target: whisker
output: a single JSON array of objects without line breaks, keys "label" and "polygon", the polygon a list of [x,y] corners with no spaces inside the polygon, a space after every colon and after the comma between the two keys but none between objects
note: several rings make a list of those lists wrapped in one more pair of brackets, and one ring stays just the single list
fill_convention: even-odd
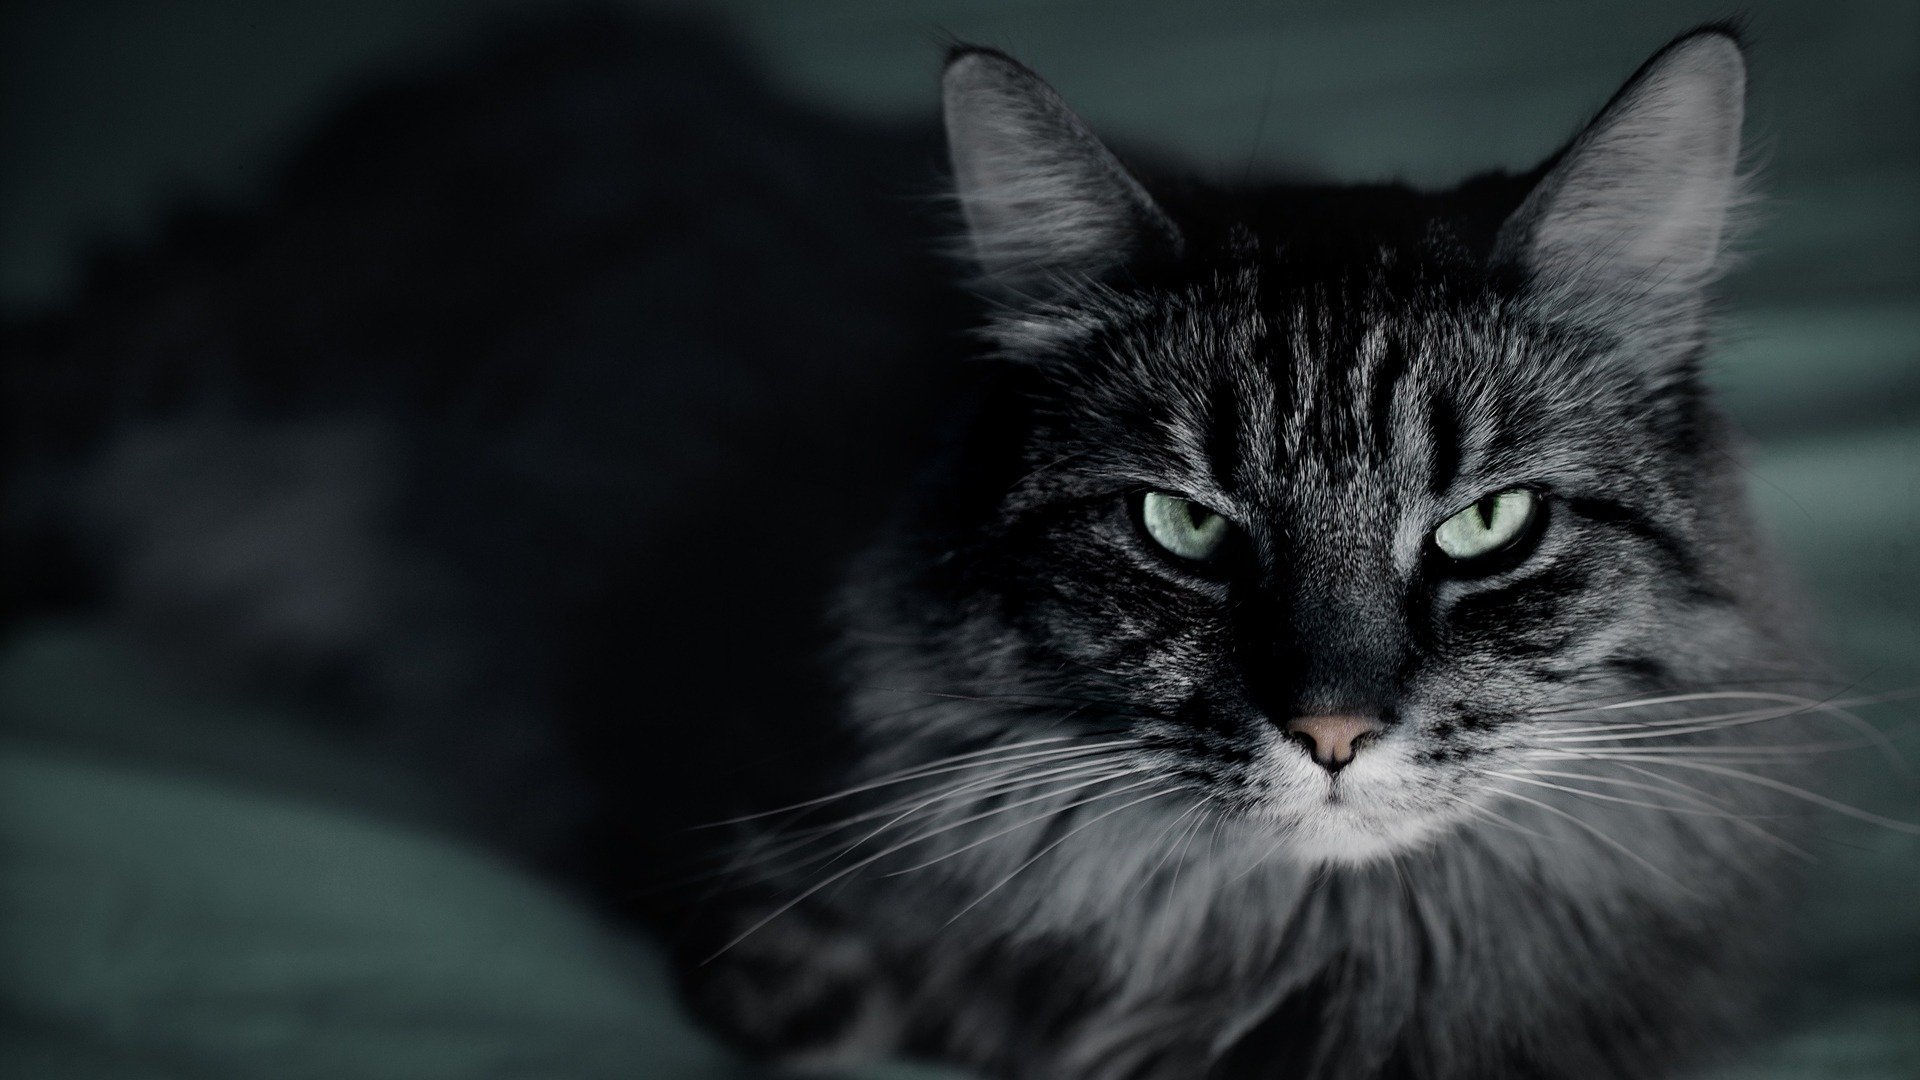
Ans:
[{"label": "whisker", "polygon": [[1168,895],[1177,894],[1178,884],[1182,871],[1186,862],[1186,851],[1190,849],[1192,843],[1204,823],[1204,812],[1194,818],[1193,823],[1187,831],[1181,846],[1179,855],[1174,862],[1174,872],[1168,888]]},{"label": "whisker", "polygon": [[[1775,778],[1707,762],[1670,759],[1660,759],[1659,764],[1705,772],[1750,782],[1853,818],[1910,835],[1920,835],[1920,826],[1866,811],[1796,785]],[[1606,755],[1594,755],[1604,760]]]},{"label": "whisker", "polygon": [[[702,965],[708,964],[798,905],[826,888],[871,865],[914,845],[1008,811],[1009,807],[1000,807],[965,817],[932,830],[921,833],[867,856],[813,884],[781,904],[701,961]],[[1082,803],[1076,803],[1060,809],[1064,811]],[[1043,816],[1031,820],[1045,820]]]},{"label": "whisker", "polygon": [[[1083,770],[1064,779],[1072,781],[1068,786],[1036,795],[999,807],[996,812],[1006,812],[1098,784],[1117,777],[1138,772],[1135,766],[1113,765],[1101,770],[1098,766]],[[912,814],[930,804],[931,801],[914,807],[898,815],[853,843],[829,860],[829,865]],[[1036,785],[1029,784],[1013,789],[1020,792]],[[1090,772],[1097,772],[1091,779],[1083,779]],[[905,871],[897,871],[884,876],[894,876]]]},{"label": "whisker", "polygon": [[[1599,733],[1625,731],[1637,734],[1612,736],[1617,739],[1648,739],[1762,722],[1814,712],[1838,720],[1855,730],[1881,752],[1896,769],[1911,776],[1912,770],[1896,746],[1877,727],[1848,710],[1855,708],[1888,703],[1914,697],[1917,691],[1908,689],[1849,699],[1833,697],[1822,699],[1797,698],[1789,707],[1771,710],[1762,709],[1700,716],[1598,725],[1583,724],[1579,721],[1550,721],[1546,723],[1568,725],[1580,734],[1555,733],[1552,737],[1567,741],[1603,741],[1607,736]],[[1786,700],[1791,695],[1773,695]]]},{"label": "whisker", "polygon": [[1648,860],[1615,838],[1575,815],[1537,799],[1508,790],[1501,793],[1507,797],[1527,803],[1556,816],[1563,818],[1638,864],[1691,894],[1695,890]]},{"label": "whisker", "polygon": [[1052,694],[1035,691],[1022,691],[1003,693],[966,693],[923,690],[915,688],[866,685],[856,688],[873,692],[920,696],[939,701],[982,702],[1042,706],[1077,705],[1113,710],[1122,716],[1149,715],[1125,700],[1095,698],[1084,695]]},{"label": "whisker", "polygon": [[[901,869],[890,871],[882,876],[894,877],[921,870],[958,855],[977,848],[991,841],[1039,822],[1057,817],[1066,811],[1085,804],[1128,792],[1155,782],[1159,778],[1149,778],[1125,787],[1035,815],[931,859]],[[1120,775],[1138,773],[1138,769],[1123,770]]]},{"label": "whisker", "polygon": [[[1729,799],[1715,794],[1697,786],[1688,784],[1674,777],[1655,772],[1642,766],[1623,761],[1606,761],[1610,767],[1631,772],[1649,779],[1692,794],[1707,802],[1727,806],[1733,805]],[[1599,760],[1588,755],[1570,754],[1578,760]]]},{"label": "whisker", "polygon": [[[1621,697],[1629,693],[1667,694],[1779,685],[1839,685],[1843,680],[1789,667],[1756,668],[1751,675],[1728,675],[1709,681],[1673,683],[1638,688],[1628,691],[1619,690],[1578,699],[1566,699],[1555,704],[1575,705]],[[1569,685],[1581,685],[1603,680],[1620,681],[1622,677],[1617,669],[1606,668],[1572,676],[1566,680]]]},{"label": "whisker", "polygon": [[1071,747],[1059,747],[996,758],[989,761],[961,761],[1024,746],[1074,740],[1079,736],[1066,735],[1035,740],[1025,743],[956,755],[938,760],[935,764],[915,766],[835,792],[788,805],[704,824],[697,828],[714,828],[743,823],[806,809],[882,788],[966,769],[1054,755],[1066,755],[1137,744],[1137,740],[1126,739]]},{"label": "whisker", "polygon": [[[1156,798],[1172,794],[1178,788],[1169,788],[1151,793],[1108,810],[1072,829],[1062,836],[1044,847],[947,920],[946,925],[950,925],[983,902],[1045,856],[1079,833],[1116,814]],[[1115,792],[1103,797],[1108,799],[1122,792]]]},{"label": "whisker", "polygon": [[1466,810],[1493,819],[1493,823],[1524,835],[1551,842],[1558,839],[1527,828],[1485,807],[1480,806],[1461,797],[1455,800]]},{"label": "whisker", "polygon": [[1213,830],[1210,835],[1207,850],[1207,857],[1211,860],[1219,860],[1218,847],[1221,833],[1228,820],[1225,815],[1215,815],[1215,822]]},{"label": "whisker", "polygon": [[1551,715],[1575,712],[1606,712],[1701,701],[1748,700],[1772,701],[1784,704],[1806,705],[1818,700],[1801,696],[1768,691],[1721,690],[1717,691],[1701,691],[1634,699],[1601,704],[1550,707],[1531,711],[1530,715]]},{"label": "whisker", "polygon": [[[1588,773],[1549,770],[1529,769],[1531,775],[1591,781],[1655,792],[1678,797],[1707,809],[1726,810],[1725,802],[1721,800],[1712,800],[1697,790],[1690,794],[1685,790],[1675,790],[1668,786]],[[1739,817],[1744,816],[1728,811],[1729,816]]]},{"label": "whisker", "polygon": [[[1539,779],[1537,774],[1533,776],[1498,770],[1489,770],[1490,774],[1511,780],[1580,796],[1600,801],[1650,809],[1679,814],[1688,814],[1726,818],[1739,818],[1743,816],[1732,811],[1703,808],[1678,807],[1668,804],[1630,798],[1585,790],[1572,786]],[[1559,776],[1574,776],[1580,779],[1599,781],[1606,778],[1578,774],[1554,773]],[[1635,785],[1641,787],[1652,787],[1652,785]]]},{"label": "whisker", "polygon": [[1236,884],[1255,873],[1268,863],[1279,851],[1283,843],[1280,839],[1276,839],[1256,858],[1251,861],[1247,867],[1227,880],[1226,885],[1230,886]]},{"label": "whisker", "polygon": [[[1695,744],[1667,747],[1634,746],[1630,747],[1597,746],[1590,749],[1628,757],[1663,757],[1676,756],[1711,760],[1721,758],[1749,760],[1755,762],[1791,762],[1813,754],[1849,751],[1871,748],[1872,744],[1862,740],[1837,740],[1792,744]],[[1560,744],[1556,740],[1541,738],[1541,746],[1551,748]]]},{"label": "whisker", "polygon": [[1656,734],[1637,737],[1663,737],[1667,735],[1686,733],[1690,730],[1713,730],[1804,714],[1807,707],[1773,707],[1679,718],[1642,721],[1624,721],[1600,724],[1566,720],[1543,721],[1547,725],[1584,737],[1605,738],[1609,732],[1641,732],[1652,731]]},{"label": "whisker", "polygon": [[[1151,846],[1157,846],[1164,841],[1189,817],[1199,811],[1201,807],[1215,798],[1209,794],[1205,799],[1195,803],[1172,820],[1156,837]],[[1177,844],[1168,844],[1160,858],[1151,869],[1143,876],[1139,885],[1135,888],[1133,896],[1138,897],[1147,887],[1171,857]]]},{"label": "whisker", "polygon": [[828,835],[875,818],[898,813],[894,818],[830,857],[824,851],[805,859],[799,865],[827,857],[828,865],[915,813],[935,804],[968,797],[981,798],[996,797],[1027,790],[1056,781],[1083,779],[1100,770],[1115,768],[1113,763],[1079,761],[1068,765],[1032,771],[1033,764],[1000,771],[987,778],[965,781],[945,787],[902,812],[900,808],[914,797],[903,799],[826,826],[819,826],[784,844],[779,852],[761,852],[761,857],[734,868],[745,869],[771,861],[791,852],[822,841]]},{"label": "whisker", "polygon": [[[1687,794],[1689,785],[1676,785],[1680,790],[1665,786],[1591,774],[1548,770],[1530,770],[1535,776],[1549,776],[1588,781],[1651,791],[1699,804],[1701,809],[1689,811],[1663,806],[1653,807],[1679,813],[1693,813],[1724,818],[1757,838],[1810,862],[1818,862],[1813,854],[1758,825],[1753,816],[1722,809],[1709,804],[1703,792],[1699,797]],[[1615,801],[1599,793],[1580,791],[1576,793],[1607,801]],[[1658,779],[1672,780],[1650,773]]]},{"label": "whisker", "polygon": [[892,800],[877,807],[813,829],[833,831],[893,813],[924,797],[935,798],[972,793],[997,794],[996,785],[1020,786],[1028,781],[1111,764],[1100,759],[1117,759],[1118,752],[1101,749],[1090,749],[1083,752],[1053,754],[1011,764],[997,761],[976,764],[970,767],[992,769],[984,776],[963,778],[946,782],[929,793],[916,792]]}]

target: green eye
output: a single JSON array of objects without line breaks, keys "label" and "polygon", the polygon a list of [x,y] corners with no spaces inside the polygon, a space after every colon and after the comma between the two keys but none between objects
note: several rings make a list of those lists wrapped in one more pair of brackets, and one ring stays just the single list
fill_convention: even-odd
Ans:
[{"label": "green eye", "polygon": [[1538,515],[1539,499],[1535,493],[1522,489],[1514,489],[1484,496],[1471,506],[1442,522],[1433,533],[1434,542],[1443,553],[1458,562],[1476,559],[1506,548],[1524,536]]},{"label": "green eye", "polygon": [[1197,503],[1175,496],[1157,492],[1148,492],[1143,496],[1140,511],[1144,529],[1154,542],[1175,556],[1188,561],[1205,562],[1215,558],[1223,548],[1231,526],[1225,517]]}]

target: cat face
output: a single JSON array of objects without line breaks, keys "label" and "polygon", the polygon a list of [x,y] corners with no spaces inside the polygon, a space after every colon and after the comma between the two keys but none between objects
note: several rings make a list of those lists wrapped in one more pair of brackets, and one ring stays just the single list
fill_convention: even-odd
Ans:
[{"label": "cat face", "polygon": [[972,253],[1002,300],[987,334],[1008,368],[1005,403],[974,442],[992,450],[960,465],[986,493],[974,516],[942,525],[936,606],[952,690],[1064,702],[1033,733],[1071,727],[1115,733],[1129,764],[1277,836],[1306,861],[1360,862],[1424,841],[1482,806],[1504,768],[1526,759],[1540,718],[1568,702],[1689,677],[1701,642],[1740,632],[1712,567],[1713,517],[1697,492],[1706,421],[1695,382],[1701,303],[1733,196],[1743,69],[1730,40],[1708,34],[1679,42],[1650,63],[1541,177],[1429,197],[1394,188],[1190,196],[1179,206],[1154,198],[1029,71],[991,52],[961,52],[947,74],[947,123]]},{"label": "cat face", "polygon": [[1048,339],[1025,388],[1023,467],[975,549],[973,610],[995,613],[975,632],[1011,644],[1024,671],[1052,672],[1047,691],[1118,703],[1154,766],[1187,778],[1221,804],[1287,831],[1295,851],[1320,859],[1361,860],[1426,837],[1470,810],[1494,773],[1525,755],[1535,711],[1664,669],[1669,633],[1704,603],[1687,512],[1689,398],[1650,380],[1606,340],[1544,325],[1492,289],[1456,295],[1401,253],[1352,268],[1337,289],[1288,271],[1286,248],[1268,251],[1246,237],[1206,280],[1124,294],[1100,291],[1075,299],[1059,325],[1019,329]]}]

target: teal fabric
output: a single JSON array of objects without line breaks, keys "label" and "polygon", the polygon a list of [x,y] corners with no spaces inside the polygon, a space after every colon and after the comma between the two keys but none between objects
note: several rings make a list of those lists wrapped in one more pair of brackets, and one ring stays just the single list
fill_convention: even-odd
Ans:
[{"label": "teal fabric", "polygon": [[[579,901],[457,838],[442,800],[420,780],[257,705],[215,702],[170,686],[100,627],[37,627],[0,655],[0,1074],[9,1077],[703,1077],[747,1074],[681,1020],[652,951]],[[1255,166],[1437,183],[1487,165],[1527,165],[1565,136],[1641,58],[1679,28],[1726,12],[1718,0],[1607,4],[1086,0],[997,4],[928,0],[714,2],[790,91],[863,116],[929,116],[941,32],[1008,46],[1048,74],[1103,128],[1232,178]],[[1905,0],[1808,3],[1748,4],[1755,43],[1752,124],[1766,192],[1728,288],[1727,339],[1711,377],[1756,444],[1747,464],[1761,521],[1805,583],[1843,672],[1863,692],[1920,685],[1920,9]],[[283,0],[267,9],[241,0],[183,0],[165,5],[12,4],[0,11],[0,304],[20,309],[59,299],[89,235],[138,238],[179,189],[242,199],[340,87],[453,48],[508,0]],[[1829,814],[1770,1024],[1711,1075],[1718,1080],[1824,1077],[1883,1080],[1920,1075],[1920,838]],[[1920,822],[1920,786],[1870,755],[1841,755],[1822,789],[1869,812]],[[1913,706],[1869,710],[1912,761],[1920,758]]]},{"label": "teal fabric", "polygon": [[[587,905],[455,836],[423,783],[323,740],[289,718],[227,709],[168,685],[133,654],[97,630],[51,626],[29,633],[0,660],[0,1076],[29,1078],[217,1077],[334,1080],[469,1080],[484,1077],[743,1079],[754,1074],[685,1022],[652,946],[598,918]],[[927,1075],[897,1068],[862,1074],[880,1080]]]},{"label": "teal fabric", "polygon": [[661,1076],[731,1076],[723,1056],[677,1021],[654,959],[598,926],[575,906],[480,853],[372,819],[216,785],[25,749],[0,757],[6,867],[0,903],[12,1077],[164,1075],[286,1077],[634,1076],[640,1062]]},{"label": "teal fabric", "polygon": [[[202,760],[157,768],[150,757],[81,752],[68,740],[34,735],[31,722],[63,711],[103,674],[126,685],[134,661],[84,634],[46,632],[16,647],[0,675],[9,729],[0,760],[0,1012],[11,1076],[106,1077],[149,1075],[295,1077],[633,1076],[642,1061],[659,1076],[733,1076],[722,1055],[678,1021],[654,958],[551,889],[426,825],[417,793],[373,811],[356,806],[358,763],[281,725],[277,738],[258,729],[238,760],[297,762],[311,795],[252,770],[230,776],[212,759],[231,752],[204,729],[174,732]],[[112,706],[117,720],[149,740],[175,703],[151,681],[145,691]]]}]

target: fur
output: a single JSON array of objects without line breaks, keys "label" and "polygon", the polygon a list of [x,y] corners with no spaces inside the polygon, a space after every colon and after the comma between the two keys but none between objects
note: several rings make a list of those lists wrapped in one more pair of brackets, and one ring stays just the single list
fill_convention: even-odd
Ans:
[{"label": "fur", "polygon": [[[1687,690],[1807,689],[1815,674],[1743,510],[1733,441],[1697,383],[1708,283],[1734,203],[1743,75],[1736,40],[1708,29],[1670,45],[1540,174],[1483,179],[1431,196],[1396,188],[1211,190],[1172,186],[1149,210],[1050,91],[1004,55],[963,48],[949,64],[946,107],[959,194],[983,273],[1006,287],[984,333],[1004,369],[969,436],[854,574],[843,600],[850,719],[870,746],[849,825],[771,831],[748,841],[740,874],[762,877],[780,915],[734,924],[718,963],[811,908],[869,941],[894,1035],[880,1045],[1019,1077],[1653,1076],[1688,1058],[1741,1013],[1791,844],[1745,818],[1779,812],[1777,792],[1718,769],[1795,727],[1782,712],[1740,729],[1719,726],[1733,699],[1667,701]],[[1546,523],[1527,549],[1488,570],[1459,573],[1432,549],[1431,529],[1477,496],[1520,486],[1541,493]],[[1157,553],[1125,509],[1144,490],[1178,493],[1234,521],[1242,546],[1227,571],[1204,572]],[[1386,716],[1386,732],[1331,776],[1284,734],[1287,717],[1331,710]],[[1063,205],[1001,216],[975,208],[1040,199]]]}]

